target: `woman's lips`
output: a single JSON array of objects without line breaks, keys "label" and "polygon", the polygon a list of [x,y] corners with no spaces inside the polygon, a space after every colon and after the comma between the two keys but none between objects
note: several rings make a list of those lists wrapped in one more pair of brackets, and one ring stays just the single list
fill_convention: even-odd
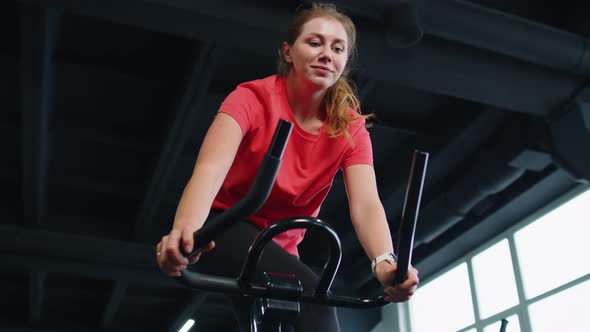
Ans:
[{"label": "woman's lips", "polygon": [[312,68],[318,72],[326,74],[332,72],[329,68],[320,66],[312,66]]}]

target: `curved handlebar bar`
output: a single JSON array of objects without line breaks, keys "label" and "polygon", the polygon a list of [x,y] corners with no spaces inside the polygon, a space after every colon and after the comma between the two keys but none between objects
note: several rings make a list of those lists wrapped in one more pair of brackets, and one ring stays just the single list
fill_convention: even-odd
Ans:
[{"label": "curved handlebar bar", "polygon": [[334,279],[340,263],[342,253],[340,239],[334,230],[327,224],[318,219],[310,217],[300,217],[296,218],[289,218],[273,224],[264,229],[257,237],[254,241],[249,250],[248,256],[238,279],[243,289],[250,288],[256,267],[261,257],[262,251],[268,242],[275,236],[287,230],[294,229],[310,229],[314,228],[327,234],[330,245],[330,256],[324,268],[324,271],[319,281],[316,289],[314,295],[321,297],[326,297]]},{"label": "curved handlebar bar", "polygon": [[[282,220],[269,226],[260,233],[251,246],[245,263],[237,279],[207,275],[186,270],[182,271],[178,281],[191,288],[223,293],[256,296],[285,300],[294,300],[336,306],[358,308],[374,308],[388,304],[384,296],[369,299],[338,296],[330,295],[329,291],[338,269],[341,258],[340,240],[334,230],[327,224],[318,219],[309,217],[299,217]],[[318,229],[328,234],[331,247],[331,254],[314,294],[293,294],[277,292],[264,286],[252,284],[252,279],[263,248],[274,236],[284,231],[297,228]],[[237,220],[243,220],[256,212],[264,203],[269,195],[277,175],[283,153],[294,124],[280,119],[270,148],[264,159],[251,189],[247,196],[231,208],[218,215],[194,234],[195,243],[193,252],[185,255],[189,257],[195,255],[208,243],[221,233],[229,228]],[[411,261],[411,253],[428,154],[415,150],[407,189],[398,241],[398,283],[404,280]]]}]

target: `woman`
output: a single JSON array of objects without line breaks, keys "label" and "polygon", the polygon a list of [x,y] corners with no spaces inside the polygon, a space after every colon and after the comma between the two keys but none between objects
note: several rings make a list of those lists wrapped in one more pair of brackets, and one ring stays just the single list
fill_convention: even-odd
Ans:
[{"label": "woman", "polygon": [[[177,210],[172,231],[157,244],[158,263],[162,271],[169,276],[178,276],[189,262],[179,251],[181,244],[188,253],[192,250],[193,233],[201,227],[210,215],[228,208],[244,197],[250,187],[279,119],[286,119],[295,123],[273,191],[264,206],[248,220],[240,222],[223,236],[207,246],[203,252],[210,251],[200,259],[196,268],[204,272],[235,277],[238,273],[250,244],[260,230],[275,221],[288,217],[304,215],[316,216],[338,170],[342,169],[349,201],[351,219],[358,237],[372,264],[374,274],[384,286],[388,301],[397,302],[408,300],[416,290],[418,283],[417,271],[412,267],[405,282],[395,287],[391,286],[397,267],[392,258],[393,246],[383,207],[378,196],[373,166],[371,143],[359,105],[347,79],[349,60],[354,57],[356,32],[352,21],[329,4],[314,4],[311,8],[300,11],[294,19],[280,53],[279,74],[239,85],[223,102],[202,144],[192,176],[185,189]],[[261,270],[296,273],[305,289],[313,289],[318,278],[298,257],[297,246],[305,236],[303,230],[291,230],[276,237],[266,249],[261,262]],[[302,304],[296,331],[339,331],[335,309],[318,305]],[[239,320],[247,319],[248,313],[242,299],[235,298],[235,307]]]}]

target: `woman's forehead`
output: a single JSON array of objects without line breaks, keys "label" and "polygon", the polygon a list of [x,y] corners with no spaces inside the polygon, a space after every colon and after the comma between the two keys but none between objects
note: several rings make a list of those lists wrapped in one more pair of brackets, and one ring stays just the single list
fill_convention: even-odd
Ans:
[{"label": "woman's forehead", "polygon": [[334,18],[330,17],[316,17],[306,22],[302,27],[301,34],[300,36],[317,35],[323,36],[328,39],[335,39],[340,40],[347,43],[348,39],[348,36],[344,27],[341,22]]}]

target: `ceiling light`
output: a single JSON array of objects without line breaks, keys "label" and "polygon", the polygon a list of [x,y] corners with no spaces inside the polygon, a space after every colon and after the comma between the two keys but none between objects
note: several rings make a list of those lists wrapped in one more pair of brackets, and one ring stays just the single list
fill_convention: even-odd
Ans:
[{"label": "ceiling light", "polygon": [[192,319],[189,319],[182,327],[179,331],[180,332],[186,332],[190,330],[195,323],[196,322]]}]

